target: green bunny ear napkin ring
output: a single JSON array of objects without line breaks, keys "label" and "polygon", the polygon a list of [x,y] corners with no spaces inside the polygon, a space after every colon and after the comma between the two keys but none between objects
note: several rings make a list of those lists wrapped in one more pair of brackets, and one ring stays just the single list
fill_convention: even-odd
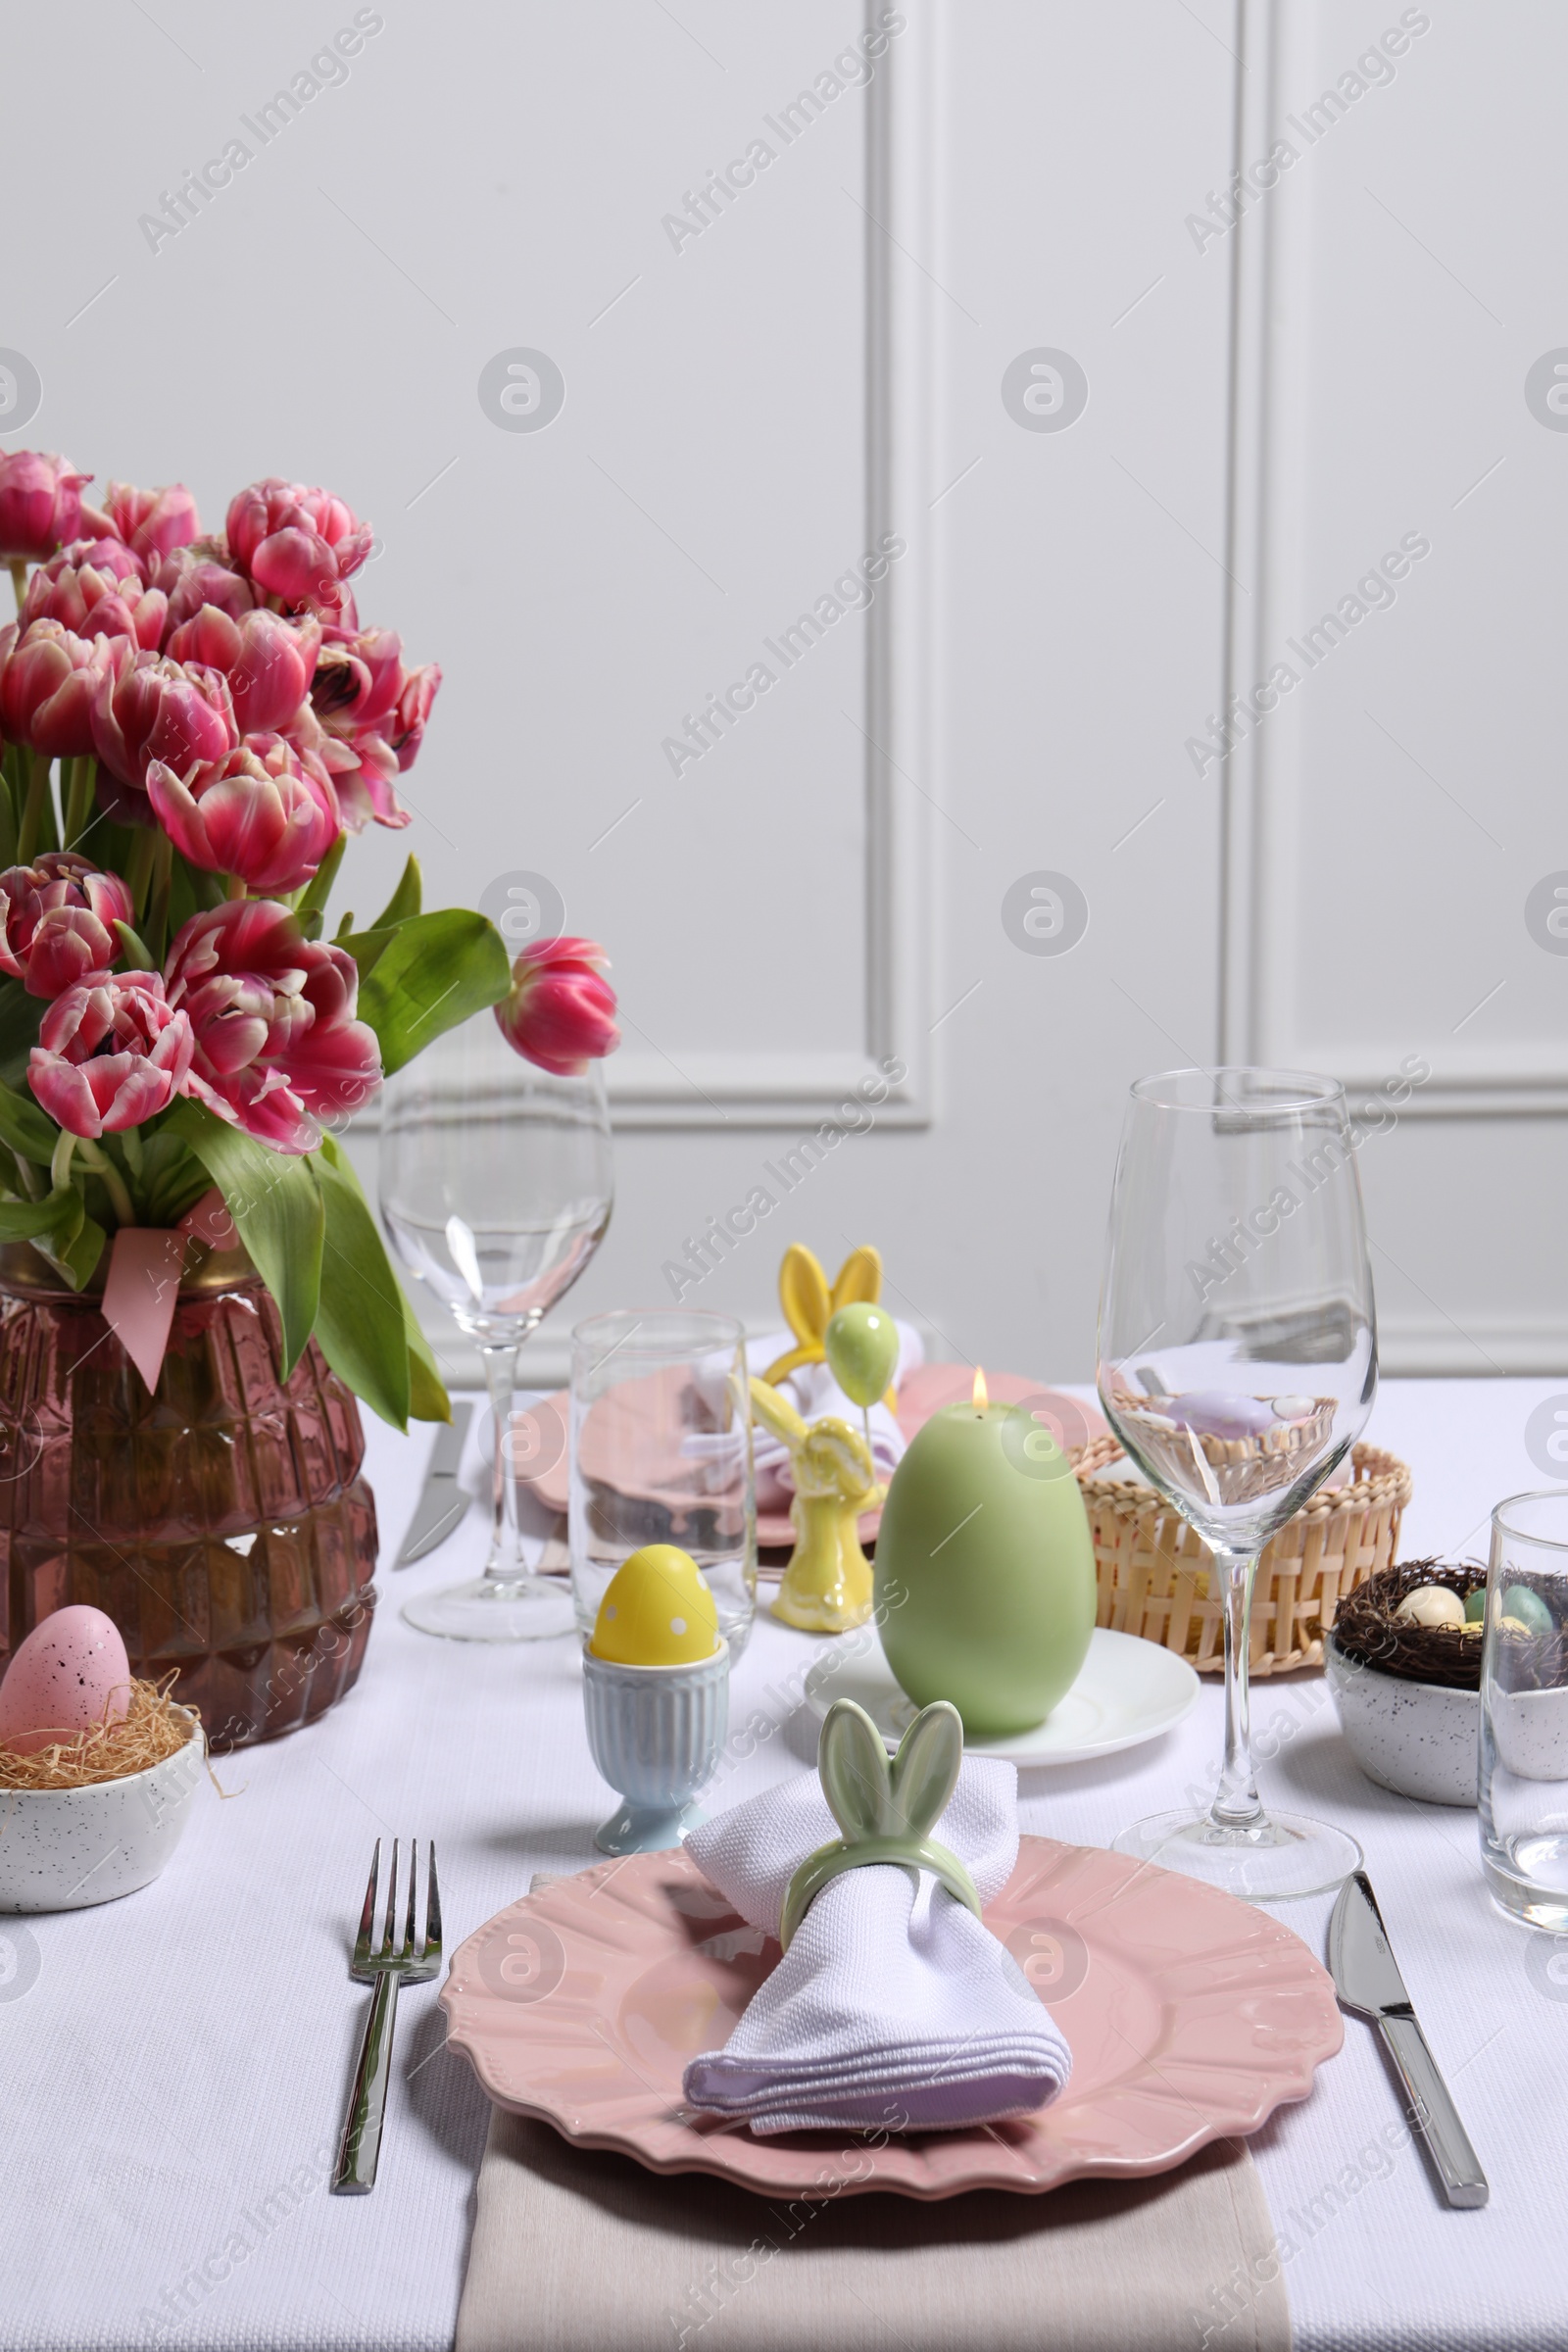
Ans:
[{"label": "green bunny ear napkin ring", "polygon": [[794,1872],[782,1908],[779,1942],[786,1951],[810,1902],[826,1884],[849,1869],[875,1864],[893,1864],[908,1869],[916,1881],[923,1868],[979,1918],[982,1906],[968,1870],[956,1854],[929,1836],[951,1799],[961,1767],[963,1735],[958,1710],[943,1699],[927,1705],[914,1720],[891,1762],[875,1725],[858,1703],[842,1697],[829,1708],[820,1737],[818,1770],[827,1801],[845,1836],[813,1852]]}]

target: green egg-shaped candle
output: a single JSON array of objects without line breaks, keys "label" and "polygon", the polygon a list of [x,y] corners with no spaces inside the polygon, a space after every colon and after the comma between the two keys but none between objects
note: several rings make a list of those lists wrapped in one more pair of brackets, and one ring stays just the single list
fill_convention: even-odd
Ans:
[{"label": "green egg-shaped candle", "polygon": [[1096,1575],[1091,1536],[1078,1482],[1053,1437],[1021,1407],[978,1401],[942,1407],[916,1433],[894,1475],[875,1545],[875,1606],[885,1655],[901,1687],[919,1706],[948,1698],[973,1737],[1000,1737],[1037,1727],[1071,1687],[1086,1658],[1096,1614]]},{"label": "green egg-shaped candle", "polygon": [[840,1308],[829,1320],[824,1336],[825,1357],[836,1383],[848,1397],[864,1408],[882,1398],[893,1377],[900,1351],[899,1334],[894,1318],[878,1305],[860,1301]]}]

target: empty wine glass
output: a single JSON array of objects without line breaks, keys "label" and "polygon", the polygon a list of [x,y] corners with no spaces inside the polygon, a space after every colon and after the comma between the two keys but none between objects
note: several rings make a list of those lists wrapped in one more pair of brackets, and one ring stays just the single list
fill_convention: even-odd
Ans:
[{"label": "empty wine glass", "polygon": [[1208,1589],[1224,1599],[1225,1744],[1218,1785],[1206,1813],[1181,1809],[1151,1816],[1115,1838],[1115,1847],[1258,1901],[1280,1900],[1332,1887],[1361,1861],[1353,1838],[1303,1816],[1266,1813],[1257,1793],[1249,1745],[1250,1613],[1258,1553],[1347,1456],[1369,1412],[1377,1378],[1375,1312],[1355,1151],[1342,1086],[1330,1077],[1256,1068],[1225,1067],[1148,1076],[1133,1086],[1117,1163],[1101,1306],[1098,1382],[1104,1412],[1133,1461],[1213,1550]]},{"label": "empty wine glass", "polygon": [[509,1504],[512,1409],[519,1347],[587,1265],[608,1226],[612,1200],[612,1144],[601,1061],[590,1061],[582,1075],[555,1076],[515,1054],[487,1009],[449,1033],[391,1080],[385,1092],[379,1161],[379,1206],[394,1247],[411,1273],[433,1290],[483,1356],[495,1429],[490,1550],[483,1576],[408,1602],[402,1615],[420,1630],[467,1641],[523,1641],[570,1633],[575,1619],[569,1588],[524,1568]]}]

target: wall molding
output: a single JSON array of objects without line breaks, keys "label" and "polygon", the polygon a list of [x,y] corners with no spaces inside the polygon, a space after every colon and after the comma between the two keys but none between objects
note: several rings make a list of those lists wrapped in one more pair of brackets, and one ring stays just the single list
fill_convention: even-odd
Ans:
[{"label": "wall molding", "polygon": [[[1267,331],[1274,208],[1264,205],[1243,215],[1232,234],[1229,467],[1222,707],[1227,709],[1240,680],[1255,679],[1262,620],[1257,600],[1242,596],[1237,582],[1263,575],[1272,506],[1269,462],[1270,345]],[[1219,1060],[1234,1063],[1265,1061],[1257,1012],[1260,815],[1264,781],[1258,734],[1244,735],[1223,764],[1221,791],[1221,958]],[[1237,0],[1233,168],[1267,149],[1256,145],[1275,110],[1278,48],[1274,0]]]},{"label": "wall molding", "polygon": [[[934,1118],[932,1023],[933,894],[930,696],[933,671],[930,382],[934,368],[930,280],[899,256],[929,251],[932,229],[932,120],[936,30],[932,11],[921,11],[888,49],[866,89],[864,524],[868,548],[889,531],[906,537],[909,555],[893,565],[865,614],[862,784],[865,815],[863,1036],[858,1050],[654,1050],[631,1032],[605,1067],[612,1122],[619,1130],[807,1131],[833,1121],[863,1080],[876,1080],[875,1123],[882,1128],[925,1128]],[[377,1102],[355,1116],[354,1132],[368,1137],[381,1131]],[[889,1083],[880,1064],[902,1060],[905,1076]]]},{"label": "wall molding", "polygon": [[[559,1327],[547,1323],[523,1346],[518,1362],[518,1393],[547,1394],[568,1387],[570,1372],[570,1327],[579,1317],[569,1310]],[[441,1374],[449,1390],[483,1391],[486,1384],[481,1356],[475,1344],[444,1317],[440,1322],[420,1322],[436,1352]],[[782,1330],[783,1319],[776,1300],[760,1304],[750,1313],[734,1310],[749,1339]],[[948,1351],[939,1333],[914,1317],[929,1362],[943,1360]],[[416,1306],[431,1303],[428,1294],[412,1285]],[[687,1302],[702,1305],[700,1297]]]},{"label": "wall molding", "polygon": [[[1307,1035],[1287,957],[1296,918],[1289,849],[1290,815],[1300,785],[1301,739],[1289,703],[1235,742],[1223,765],[1220,1056],[1227,1061],[1333,1068],[1355,1098],[1382,1087],[1411,1052],[1426,1051],[1434,1075],[1402,1104],[1401,1117],[1481,1120],[1568,1114],[1568,1053],[1484,1054],[1464,1042],[1358,1037],[1337,1050],[1332,1040]],[[1252,202],[1232,230],[1232,336],[1224,706],[1263,677],[1306,604],[1298,592],[1308,511],[1304,442],[1310,300],[1315,185],[1305,157],[1279,197]],[[1314,81],[1316,12],[1282,0],[1238,0],[1234,166],[1266,156],[1280,126]]]},{"label": "wall molding", "polygon": [[[1538,1069],[1501,1070],[1466,1075],[1444,1072],[1415,1089],[1398,1106],[1399,1119],[1488,1120],[1561,1117],[1568,1113],[1568,1074],[1543,1066]],[[1401,1055],[1393,1050],[1377,1070],[1358,1070],[1347,1057],[1331,1062],[1343,1081],[1353,1112],[1365,1098],[1379,1095],[1390,1078],[1397,1074]],[[1368,1059],[1364,1041],[1354,1048],[1357,1063]]]},{"label": "wall molding", "polygon": [[[1380,1372],[1385,1379],[1416,1377],[1568,1377],[1568,1319],[1510,1316],[1468,1317],[1464,1333],[1440,1315],[1379,1312]],[[519,1383],[534,1394],[565,1389],[569,1378],[569,1330],[564,1324],[559,1331],[544,1328],[526,1345],[519,1362]],[[482,1391],[485,1380],[478,1350],[447,1322],[428,1330],[449,1388]],[[777,1326],[777,1308],[762,1307],[741,1319],[752,1335]],[[927,1334],[928,1351],[935,1359],[945,1352],[937,1334]]]},{"label": "wall molding", "polygon": [[860,1052],[680,1054],[668,1057],[627,1042],[606,1067],[612,1113],[617,1127],[749,1130],[813,1126],[834,1118],[838,1104],[887,1058],[903,1060],[906,1071],[875,1112],[884,1127],[921,1127],[931,1124],[931,884],[928,690],[933,656],[929,537],[931,328],[929,280],[899,256],[929,251],[934,24],[922,9],[888,48],[865,90],[865,545],[895,531],[907,540],[910,554],[892,568],[864,617],[864,1030]]},{"label": "wall molding", "polygon": [[1379,1358],[1382,1377],[1519,1377],[1568,1375],[1568,1319],[1514,1316],[1467,1317],[1467,1330],[1462,1333],[1441,1316],[1379,1314]]}]

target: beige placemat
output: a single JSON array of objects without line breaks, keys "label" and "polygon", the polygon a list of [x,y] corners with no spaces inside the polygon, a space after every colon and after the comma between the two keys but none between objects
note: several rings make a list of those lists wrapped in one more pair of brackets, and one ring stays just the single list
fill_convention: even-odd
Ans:
[{"label": "beige placemat", "polygon": [[478,2180],[476,2220],[457,2328],[456,2352],[1194,2352],[1222,2342],[1225,2352],[1290,2352],[1291,2323],[1270,2217],[1252,2162],[1242,2142],[1217,2142],[1177,2171],[1143,2181],[1077,2181],[1041,2196],[982,2191],[935,2204],[869,2192],[816,2205],[766,2198],[708,2175],[656,2176],[626,2157],[573,2147],[547,2125],[496,2109]]}]

